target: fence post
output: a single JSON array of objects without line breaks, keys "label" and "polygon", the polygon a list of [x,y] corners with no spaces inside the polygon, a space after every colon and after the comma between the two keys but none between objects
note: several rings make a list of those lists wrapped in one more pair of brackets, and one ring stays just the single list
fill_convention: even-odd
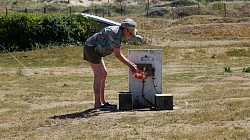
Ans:
[{"label": "fence post", "polygon": [[120,5],[121,9],[120,10],[121,18],[122,16],[122,8],[123,10],[122,6],[122,2],[121,0]]},{"label": "fence post", "polygon": [[46,7],[44,7],[44,12],[46,15]]},{"label": "fence post", "polygon": [[147,19],[149,15],[149,0],[148,0],[147,7]]},{"label": "fence post", "polygon": [[110,9],[110,5],[108,5],[108,17],[111,17]]},{"label": "fence post", "polygon": [[174,11],[175,8],[172,4],[172,18],[174,21],[175,17],[175,9]]},{"label": "fence post", "polygon": [[8,10],[6,6],[6,17],[8,14]]},{"label": "fence post", "polygon": [[198,0],[198,13],[200,16],[201,11],[200,13],[200,1],[202,0]]},{"label": "fence post", "polygon": [[125,5],[124,3],[123,10],[124,11],[123,13],[124,17],[126,13],[125,9]]},{"label": "fence post", "polygon": [[228,16],[227,15],[226,6],[226,0],[224,3],[224,17]]},{"label": "fence post", "polygon": [[97,15],[97,10],[95,5],[94,7],[95,15]]},{"label": "fence post", "polygon": [[105,7],[104,6],[102,10],[103,14],[103,18],[105,14],[104,11]]},{"label": "fence post", "polygon": [[28,10],[25,6],[24,12],[27,13],[28,13]]},{"label": "fence post", "polygon": [[72,8],[70,7],[69,6],[70,10],[70,16],[72,12]]},{"label": "fence post", "polygon": [[109,7],[110,8],[109,0],[108,1],[108,17],[111,17],[110,11]]}]

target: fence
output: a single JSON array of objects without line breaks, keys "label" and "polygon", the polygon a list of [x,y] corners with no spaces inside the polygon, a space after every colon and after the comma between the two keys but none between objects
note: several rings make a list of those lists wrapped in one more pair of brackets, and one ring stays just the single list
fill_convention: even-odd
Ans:
[{"label": "fence", "polygon": [[[228,17],[250,17],[250,1],[223,2],[219,1],[220,2],[206,3],[201,3],[200,0],[196,3],[192,2],[186,3],[188,2],[182,3],[173,2],[163,3],[159,3],[152,1],[147,0],[146,2],[133,5],[129,5],[125,2],[121,2],[112,4],[105,4],[101,6],[93,6],[87,7],[73,6],[69,7],[61,6],[48,6],[37,8],[28,7],[18,8],[6,8],[0,9],[0,13],[4,13],[7,15],[13,13],[19,12],[26,13],[51,13],[70,14],[80,12],[88,13],[104,17],[131,16],[157,17],[161,17],[170,18],[174,19],[192,15],[216,15]],[[68,0],[69,4],[70,0]]]}]

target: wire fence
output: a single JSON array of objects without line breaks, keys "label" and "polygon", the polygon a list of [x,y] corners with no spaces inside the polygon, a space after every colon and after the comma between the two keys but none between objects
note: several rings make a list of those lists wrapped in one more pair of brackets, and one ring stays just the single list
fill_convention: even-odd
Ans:
[{"label": "wire fence", "polygon": [[153,3],[153,2],[148,0],[148,1],[140,4],[134,5],[127,5],[126,3],[106,4],[102,6],[96,6],[84,7],[74,6],[70,7],[64,6],[59,7],[53,6],[46,6],[38,8],[27,7],[19,8],[21,7],[12,8],[8,8],[0,9],[0,13],[8,15],[8,14],[20,12],[23,13],[42,13],[47,14],[51,13],[66,14],[78,13],[80,12],[93,14],[99,16],[105,17],[132,16],[155,17],[161,17],[170,18],[174,19],[192,15],[217,15],[227,17],[250,17],[250,1],[234,2],[223,2],[210,4],[206,4],[199,2],[193,3],[189,5],[185,5],[173,3],[162,4],[157,6],[157,3]]}]

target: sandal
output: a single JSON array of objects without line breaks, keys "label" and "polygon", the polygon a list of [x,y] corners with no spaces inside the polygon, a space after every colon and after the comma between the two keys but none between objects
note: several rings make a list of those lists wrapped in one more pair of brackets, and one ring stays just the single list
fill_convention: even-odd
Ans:
[{"label": "sandal", "polygon": [[116,107],[118,106],[114,104],[110,104],[109,102],[107,102],[103,105],[109,107]]},{"label": "sandal", "polygon": [[105,103],[105,104],[99,107],[94,108],[97,109],[106,109],[117,108],[117,105],[113,104],[111,104],[108,102]]}]

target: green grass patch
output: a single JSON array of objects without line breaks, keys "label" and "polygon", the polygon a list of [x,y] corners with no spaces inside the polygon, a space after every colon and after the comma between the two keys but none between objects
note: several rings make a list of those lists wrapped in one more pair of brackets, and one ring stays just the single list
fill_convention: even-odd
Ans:
[{"label": "green grass patch", "polygon": [[250,57],[250,50],[248,49],[232,49],[234,50],[230,50],[225,52],[228,56],[241,57]]}]

